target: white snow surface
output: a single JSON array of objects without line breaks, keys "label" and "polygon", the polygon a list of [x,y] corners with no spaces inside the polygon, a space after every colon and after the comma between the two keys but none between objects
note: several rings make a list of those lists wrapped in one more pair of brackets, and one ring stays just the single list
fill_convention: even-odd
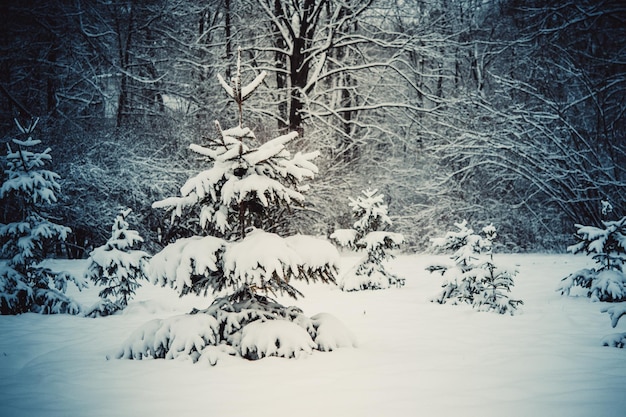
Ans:
[{"label": "white snow surface", "polygon": [[[0,416],[117,417],[168,416],[357,416],[515,416],[619,417],[626,411],[626,350],[602,346],[603,337],[614,332],[626,333],[626,322],[623,318],[613,330],[609,315],[600,311],[611,303],[593,302],[587,298],[562,296],[553,290],[565,275],[595,264],[584,255],[498,255],[498,264],[520,265],[511,297],[524,300],[521,312],[514,316],[474,311],[470,306],[440,305],[429,301],[440,289],[444,278],[423,268],[447,256],[401,255],[389,263],[389,271],[407,278],[405,287],[347,293],[332,285],[295,283],[306,297],[296,301],[280,297],[281,304],[298,306],[313,319],[319,312],[327,312],[341,320],[359,342],[357,348],[342,347],[330,352],[313,351],[297,359],[269,357],[254,362],[223,354],[215,367],[204,361],[111,359],[135,329],[150,322],[162,326],[171,318],[208,305],[213,300],[194,296],[180,297],[171,289],[144,284],[122,314],[94,319],[74,316],[26,314],[0,318]],[[53,269],[70,269],[79,274],[87,267],[87,261],[53,261]],[[70,293],[87,306],[97,300],[98,287]],[[359,257],[344,254],[339,268],[350,268]],[[173,345],[172,356],[191,347]]]}]

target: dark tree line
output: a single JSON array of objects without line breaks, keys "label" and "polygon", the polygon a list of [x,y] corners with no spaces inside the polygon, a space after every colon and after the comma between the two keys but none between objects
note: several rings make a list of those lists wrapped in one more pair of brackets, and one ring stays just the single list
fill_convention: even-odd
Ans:
[{"label": "dark tree line", "polygon": [[235,51],[241,46],[244,81],[248,82],[264,69],[269,75],[248,106],[246,123],[265,138],[289,130],[299,130],[302,150],[321,149],[324,159],[310,199],[312,206],[289,213],[300,218],[301,228],[320,232],[346,225],[345,197],[371,184],[388,196],[393,222],[416,248],[460,219],[498,224],[498,230],[524,249],[552,248],[573,231],[572,223],[597,224],[602,218],[601,201],[610,201],[616,216],[624,215],[626,74],[626,7],[621,2],[584,0],[549,4],[540,1],[410,0],[392,2],[373,0],[296,0],[287,2],[264,0],[121,0],[27,1],[0,4],[0,14],[7,17],[0,29],[0,137],[11,137],[14,121],[40,117],[41,134],[49,138],[63,182],[58,216],[74,229],[73,242],[77,249],[106,240],[108,225],[120,206],[133,207],[142,235],[157,243],[159,231],[185,234],[186,225],[171,225],[149,206],[172,191],[189,173],[187,145],[198,138],[216,136],[213,120],[227,121],[235,112],[214,81],[218,72],[230,79]]}]

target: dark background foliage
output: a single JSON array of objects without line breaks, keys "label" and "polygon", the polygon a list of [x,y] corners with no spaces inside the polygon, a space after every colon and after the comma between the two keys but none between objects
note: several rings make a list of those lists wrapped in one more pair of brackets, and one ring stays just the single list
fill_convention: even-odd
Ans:
[{"label": "dark background foliage", "polygon": [[[600,224],[602,201],[609,201],[615,210],[608,217],[624,216],[626,73],[626,7],[622,2],[584,0],[575,2],[440,0],[433,1],[313,0],[278,2],[266,0],[164,1],[113,0],[29,1],[1,3],[0,53],[0,137],[4,143],[17,135],[13,119],[41,118],[37,136],[53,149],[53,167],[64,179],[56,216],[75,231],[70,240],[73,256],[85,256],[84,249],[104,243],[119,206],[131,207],[135,217],[128,220],[156,249],[160,237],[171,229],[167,214],[151,209],[151,203],[175,192],[193,170],[202,166],[187,149],[188,145],[216,135],[213,120],[228,128],[236,123],[234,111],[217,83],[216,74],[231,78],[237,46],[243,49],[244,80],[249,81],[262,69],[270,73],[257,95],[247,103],[244,124],[253,128],[261,142],[291,129],[302,133],[293,151],[320,149],[320,172],[308,196],[309,205],[284,214],[290,217],[291,230],[322,234],[350,223],[346,198],[369,186],[385,193],[395,228],[406,235],[413,250],[426,248],[429,239],[464,218],[476,225],[494,223],[510,250],[562,250],[574,230],[573,223]],[[10,216],[10,202],[3,202],[2,223]]]}]

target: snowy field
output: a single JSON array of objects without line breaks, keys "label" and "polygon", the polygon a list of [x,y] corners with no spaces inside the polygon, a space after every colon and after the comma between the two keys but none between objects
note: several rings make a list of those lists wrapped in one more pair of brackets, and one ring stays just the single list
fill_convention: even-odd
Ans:
[{"label": "snowy field", "polygon": [[[438,305],[429,301],[439,290],[442,280],[439,275],[431,275],[423,269],[434,260],[430,255],[401,256],[390,263],[390,270],[407,279],[405,288],[349,293],[327,285],[297,285],[306,297],[296,301],[280,299],[284,304],[300,306],[308,316],[325,311],[341,319],[354,334],[360,346],[327,353],[317,351],[299,359],[266,358],[255,362],[228,356],[212,367],[206,362],[108,359],[135,328],[154,318],[163,318],[208,306],[211,300],[195,297],[179,298],[173,290],[145,284],[123,315],[94,319],[69,316],[43,316],[29,313],[19,316],[0,316],[0,417],[34,416],[103,416],[221,416],[238,417],[288,416],[588,416],[609,417],[626,415],[626,349],[602,347],[600,341],[607,334],[626,331],[625,319],[613,330],[608,315],[599,312],[604,303],[592,303],[586,298],[564,297],[554,291],[562,277],[592,262],[581,255],[495,255],[498,262],[520,265],[512,297],[525,301],[518,316],[476,312],[467,306]],[[84,304],[97,300],[97,288],[77,295]],[[71,267],[75,272],[86,266],[85,261],[57,262],[56,266]],[[349,268],[358,258],[342,257],[342,267]]]}]

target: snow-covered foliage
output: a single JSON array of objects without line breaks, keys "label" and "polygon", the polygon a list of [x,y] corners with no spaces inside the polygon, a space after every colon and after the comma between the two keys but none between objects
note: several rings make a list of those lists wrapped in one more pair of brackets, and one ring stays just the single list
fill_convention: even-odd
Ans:
[{"label": "snow-covered foliage", "polygon": [[84,277],[96,284],[104,287],[99,294],[102,300],[85,313],[88,317],[104,316],[125,308],[134,295],[137,288],[141,286],[140,281],[147,279],[144,271],[146,262],[149,258],[149,254],[144,251],[137,249],[144,240],[137,231],[130,229],[126,219],[132,209],[121,210],[114,222],[110,239],[103,245],[93,250],[90,254],[90,264]]},{"label": "snow-covered foliage", "polygon": [[310,236],[296,235],[283,238],[276,234],[253,228],[245,238],[234,242],[229,242],[213,236],[182,238],[166,247],[149,261],[146,273],[155,284],[172,287],[182,295],[190,293],[207,295],[209,289],[216,294],[225,291],[233,293],[251,288],[256,292],[271,293],[285,293],[295,298],[302,295],[297,289],[290,284],[291,280],[334,282],[339,255],[335,247],[328,241]]},{"label": "snow-covered foliage", "polygon": [[[557,289],[562,294],[570,295],[577,290],[580,290],[593,301],[617,302],[618,304],[603,308],[602,312],[608,313],[611,319],[612,326],[616,327],[621,317],[626,315],[626,276],[623,265],[626,261],[626,216],[616,221],[602,221],[604,228],[576,224],[577,230],[578,243],[567,248],[568,251],[576,254],[583,252],[591,257],[597,264],[595,268],[585,268],[575,271],[564,278]],[[626,333],[616,333],[605,336],[602,341],[602,345],[622,348],[626,346]],[[603,214],[610,212],[608,203],[603,202]]]},{"label": "snow-covered foliage", "polygon": [[214,365],[222,355],[236,355],[252,360],[260,359],[269,356],[276,356],[290,358],[298,358],[315,350],[330,351],[339,348],[356,346],[356,340],[339,319],[327,313],[321,313],[310,318],[306,317],[298,307],[286,307],[267,297],[251,293],[246,294],[238,293],[237,297],[227,296],[217,298],[206,310],[195,310],[190,314],[178,316],[163,320],[158,319],[147,323],[133,332],[118,351],[115,357],[124,359],[164,358],[168,359],[181,358],[197,361],[207,361]]},{"label": "snow-covered foliage", "polygon": [[356,266],[342,275],[339,286],[345,291],[350,291],[372,289],[384,289],[393,286],[404,286],[404,279],[396,276],[385,269],[383,262],[393,258],[393,254],[389,251],[397,248],[405,241],[402,234],[385,231],[392,223],[387,213],[388,207],[384,200],[384,195],[375,190],[363,190],[363,195],[354,199],[350,198],[350,205],[355,221],[352,229],[339,229],[334,231],[330,237],[341,246],[349,247],[356,250],[364,250],[367,254]]},{"label": "snow-covered foliage", "polygon": [[0,188],[0,197],[11,221],[6,224],[0,224],[0,255],[8,261],[0,263],[0,314],[17,314],[26,312],[49,313],[66,313],[77,314],[81,308],[65,294],[68,282],[73,282],[80,289],[86,285],[82,280],[65,272],[56,272],[41,266],[48,250],[66,239],[71,230],[67,227],[51,222],[47,211],[57,199],[55,193],[60,192],[59,175],[44,168],[51,162],[50,147],[39,153],[34,148],[42,142],[31,137],[38,120],[24,126],[15,120],[17,127],[24,139],[13,139],[7,146],[5,180]]},{"label": "snow-covered foliage", "polygon": [[207,161],[212,164],[210,168],[189,179],[181,189],[181,196],[168,198],[153,204],[154,208],[164,208],[172,210],[172,220],[185,215],[188,209],[199,208],[199,225],[208,232],[228,239],[237,234],[244,235],[246,227],[253,226],[262,228],[270,217],[268,213],[280,206],[286,208],[293,204],[300,204],[304,203],[303,188],[298,186],[301,181],[312,178],[317,173],[317,169],[311,161],[317,156],[318,152],[300,153],[292,156],[284,146],[298,136],[295,132],[271,140],[257,147],[245,144],[244,140],[256,141],[253,133],[248,129],[236,128],[222,131],[218,126],[221,138],[211,141],[204,146],[192,145],[191,150],[205,157]]},{"label": "snow-covered foliage", "polygon": [[[334,282],[336,252],[329,252],[327,246],[314,261],[308,254],[314,248],[303,249],[302,237],[288,240],[274,233],[266,232],[262,229],[272,227],[271,221],[280,212],[294,204],[303,204],[306,187],[300,183],[313,177],[319,171],[312,161],[319,153],[314,152],[291,154],[285,146],[298,136],[295,131],[260,144],[250,129],[242,126],[242,103],[260,85],[261,75],[246,87],[241,85],[240,58],[238,58],[237,71],[230,88],[222,78],[220,82],[226,93],[238,103],[240,125],[224,131],[216,121],[219,137],[203,145],[191,145],[191,150],[202,156],[208,164],[208,168],[188,180],[181,189],[181,196],[168,198],[154,203],[153,207],[171,210],[172,222],[195,213],[197,223],[208,236],[185,238],[171,244],[153,258],[149,268],[150,277],[158,283],[175,287],[181,294],[228,290],[234,293],[247,287],[266,293],[284,292],[295,297],[299,293],[290,283],[291,279],[320,279],[325,282]],[[323,243],[314,243],[309,238],[303,245],[314,245],[318,250]],[[301,246],[296,252],[293,246]]]},{"label": "snow-covered foliage", "polygon": [[335,282],[335,276],[337,272],[337,266],[339,258],[339,254],[334,245],[325,239],[315,237],[306,235],[297,234],[284,238],[288,247],[292,249],[300,258],[300,262],[299,266],[301,274],[301,278],[307,282],[318,279],[323,282]]},{"label": "snow-covered foliage", "polygon": [[238,105],[240,125],[224,131],[216,120],[215,124],[219,138],[209,139],[205,145],[191,144],[190,149],[205,159],[209,167],[188,180],[181,188],[181,196],[168,198],[154,203],[152,207],[172,210],[172,223],[194,210],[199,213],[198,224],[206,232],[229,240],[235,236],[243,237],[247,227],[267,228],[273,226],[272,222],[276,222],[275,214],[295,204],[303,204],[306,187],[300,182],[313,178],[318,172],[318,167],[312,162],[320,153],[316,151],[292,154],[285,147],[298,136],[298,132],[291,132],[263,143],[259,142],[253,132],[242,124],[242,103],[260,84],[259,77],[247,86],[241,87],[240,63],[238,59],[237,76],[233,78],[233,88],[229,87],[221,80],[229,96],[237,100]]},{"label": "snow-covered foliage", "polygon": [[[197,361],[205,357],[214,364],[221,351],[250,359],[257,359],[268,356],[296,357],[319,347],[315,342],[316,329],[311,320],[295,307],[285,307],[267,295],[285,294],[294,298],[303,294],[292,285],[294,280],[335,283],[339,254],[332,244],[324,240],[302,235],[284,237],[275,232],[273,221],[294,204],[303,204],[305,187],[301,182],[314,177],[318,170],[312,160],[317,156],[317,152],[291,154],[286,147],[298,134],[294,131],[263,143],[258,142],[253,132],[242,125],[242,104],[262,82],[263,73],[245,87],[241,85],[240,59],[238,59],[237,72],[230,87],[220,77],[220,83],[227,93],[238,105],[240,125],[224,131],[216,121],[219,137],[203,146],[191,144],[191,150],[203,157],[208,164],[207,169],[189,179],[181,189],[181,195],[156,202],[152,207],[172,210],[172,219],[195,220],[207,236],[185,237],[171,243],[150,260],[146,273],[154,283],[175,288],[181,294],[206,294],[211,290],[217,297],[209,307],[191,315],[208,317],[216,331],[206,334],[206,328],[198,328],[197,334],[186,326],[200,326],[195,319],[181,318],[174,324],[163,322],[149,324],[128,339],[118,357],[127,358],[188,356]],[[172,329],[185,325],[185,330],[175,334],[185,336],[185,343],[173,339]],[[322,350],[330,350],[328,346],[342,346],[346,344],[324,339]]]},{"label": "snow-covered foliage", "polygon": [[465,220],[454,224],[458,230],[449,232],[443,237],[432,239],[433,246],[438,250],[454,251],[451,257],[454,263],[450,265],[436,264],[431,265],[426,269],[432,272],[439,271],[446,280],[442,291],[433,301],[443,304],[449,301],[453,304],[466,303],[471,305],[479,311],[494,311],[501,314],[507,313],[514,314],[523,301],[510,299],[508,295],[514,285],[514,278],[517,274],[517,270],[498,266],[494,263],[493,254],[493,242],[497,236],[496,229],[492,224],[482,228],[482,235],[474,233]]},{"label": "snow-covered foliage", "polygon": [[[201,324],[186,314],[199,297],[189,296],[178,299],[172,289],[143,284],[126,310],[103,320],[88,320],[67,315],[52,318],[33,314],[0,318],[0,416],[83,416],[88,409],[90,416],[200,416],[207,415],[265,417],[298,415],[311,416],[503,416],[586,416],[623,417],[624,389],[626,382],[626,352],[601,346],[600,339],[611,331],[609,318],[584,300],[558,296],[553,289],[573,264],[580,268],[589,262],[584,257],[567,254],[502,254],[503,261],[521,266],[516,282],[523,283],[524,314],[511,320],[497,314],[468,314],[468,308],[437,308],[425,298],[440,288],[436,278],[412,280],[402,291],[346,293],[326,284],[305,287],[306,314],[315,325],[317,311],[327,311],[339,318],[359,340],[358,350],[342,347],[329,353],[314,350],[311,356],[301,351],[301,360],[271,358],[249,363],[227,344],[206,344],[192,368],[193,354],[178,353],[175,361],[146,359],[137,362],[113,359],[133,331],[154,319],[169,321],[170,334],[176,334],[176,343],[183,347],[182,327],[199,327],[187,337],[190,347],[196,335],[207,337],[213,332],[210,318]],[[392,262],[398,271],[421,271],[433,260],[433,254],[402,254]],[[86,260],[54,261],[49,266],[81,273],[87,265]],[[97,300],[97,291],[84,291],[75,298],[83,305]],[[319,345],[329,327],[319,327],[319,335],[311,338]],[[626,332],[624,317],[613,332]],[[339,265],[348,264],[355,256],[346,253]],[[132,341],[154,347],[137,336]],[[231,400],[241,393],[245,393],[245,400]],[[216,369],[210,367],[211,359],[219,361]],[[186,319],[173,324],[174,316]],[[166,342],[167,350],[176,351]]]},{"label": "snow-covered foliage", "polygon": [[341,246],[351,248],[355,248],[355,243],[357,239],[357,231],[353,229],[337,229],[332,233],[330,237]]},{"label": "snow-covered foliage", "polygon": [[250,234],[240,241],[230,244],[224,255],[224,273],[227,285],[234,289],[238,288],[242,285],[266,293],[286,293],[295,298],[300,294],[289,282],[292,278],[306,281],[319,279],[323,282],[334,282],[334,276],[338,254],[336,250],[330,243],[308,236],[301,235],[283,238],[276,234],[265,232],[261,230],[253,230]]},{"label": "snow-covered foliage", "polygon": [[[609,314],[611,321],[612,327],[616,327],[620,319],[624,316],[626,316],[626,302],[623,302],[603,308],[602,311]],[[622,348],[626,347],[626,333],[615,333],[606,336],[603,338],[602,343],[605,346],[610,346],[615,347]]]},{"label": "snow-covered foliage", "polygon": [[624,273],[623,266],[626,261],[626,217],[616,221],[603,221],[604,228],[576,224],[577,230],[578,243],[567,248],[568,252],[575,253],[583,252],[591,257],[598,265],[594,268],[587,268],[576,271],[564,278],[557,290],[562,294],[571,295],[572,290],[577,287],[581,289],[594,301],[606,301],[613,302],[626,301],[626,277]]},{"label": "snow-covered foliage", "polygon": [[163,319],[155,319],[146,323],[134,331],[123,344],[116,354],[117,358],[131,359],[154,358],[165,358],[169,359],[184,358],[190,358],[195,362],[205,353],[205,349],[209,346],[215,346],[218,339],[219,326],[216,320],[211,316],[202,314],[196,315],[185,314]]},{"label": "snow-covered foliage", "polygon": [[297,358],[304,354],[310,354],[316,346],[310,336],[305,329],[292,322],[284,320],[278,320],[264,321],[258,320],[249,324],[242,330],[240,346],[242,356],[249,359],[259,359],[268,356],[291,357]]},{"label": "snow-covered foliage", "polygon": [[221,264],[223,252],[227,244],[225,240],[212,236],[195,236],[188,238],[181,238],[170,244],[150,259],[146,272],[150,279],[156,284],[163,286],[169,286],[177,290],[181,296],[190,293],[207,295],[209,289],[220,292],[224,287],[223,276]]}]

